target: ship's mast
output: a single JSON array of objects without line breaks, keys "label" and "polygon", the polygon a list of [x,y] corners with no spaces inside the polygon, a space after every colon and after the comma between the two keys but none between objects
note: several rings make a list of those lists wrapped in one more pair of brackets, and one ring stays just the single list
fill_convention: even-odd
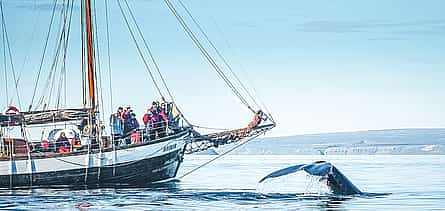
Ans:
[{"label": "ship's mast", "polygon": [[86,27],[87,55],[88,77],[89,99],[89,103],[92,110],[93,117],[94,113],[97,108],[96,109],[95,82],[95,68],[94,64],[93,43],[92,17],[91,12],[91,0],[85,0],[85,17]]}]

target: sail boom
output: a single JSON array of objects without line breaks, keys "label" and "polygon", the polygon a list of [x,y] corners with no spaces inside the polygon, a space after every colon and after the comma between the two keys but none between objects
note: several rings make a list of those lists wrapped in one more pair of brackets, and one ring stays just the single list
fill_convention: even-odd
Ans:
[{"label": "sail boom", "polygon": [[16,126],[27,125],[32,125],[52,123],[71,121],[78,121],[87,118],[92,109],[88,108],[82,108],[80,109],[66,109],[50,110],[38,111],[24,112],[9,114],[0,114],[0,127]]}]

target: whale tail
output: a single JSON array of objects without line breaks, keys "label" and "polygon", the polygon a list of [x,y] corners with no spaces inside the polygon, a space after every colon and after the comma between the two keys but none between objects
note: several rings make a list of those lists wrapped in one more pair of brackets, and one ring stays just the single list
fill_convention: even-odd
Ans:
[{"label": "whale tail", "polygon": [[362,192],[345,176],[333,165],[331,163],[324,161],[318,161],[311,164],[300,164],[288,167],[271,173],[260,180],[259,183],[261,183],[268,179],[282,176],[294,173],[302,170],[306,172],[311,175],[325,177],[328,186],[334,194],[347,195],[361,194]]}]

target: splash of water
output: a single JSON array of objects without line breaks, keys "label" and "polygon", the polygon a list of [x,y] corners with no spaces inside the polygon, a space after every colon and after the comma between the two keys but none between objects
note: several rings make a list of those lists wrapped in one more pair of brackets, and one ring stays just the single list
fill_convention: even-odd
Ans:
[{"label": "splash of water", "polygon": [[259,194],[282,193],[289,194],[294,194],[308,196],[323,196],[333,194],[327,185],[326,177],[319,176],[315,176],[303,173],[299,174],[293,174],[271,179],[257,185],[256,192]]}]

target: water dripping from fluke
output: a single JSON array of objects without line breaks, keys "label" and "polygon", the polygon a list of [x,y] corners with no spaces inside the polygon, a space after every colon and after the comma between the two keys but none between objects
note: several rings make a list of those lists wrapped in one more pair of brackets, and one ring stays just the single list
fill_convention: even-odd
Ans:
[{"label": "water dripping from fluke", "polygon": [[[375,197],[384,195],[388,195],[390,193],[367,193],[363,192],[359,189],[336,167],[330,163],[325,161],[317,161],[310,164],[301,164],[295,165],[275,171],[262,178],[259,182],[259,186],[272,179],[281,177],[302,171],[308,173],[309,181],[304,192],[297,195],[305,196],[325,196],[348,197],[352,196],[369,197]],[[324,187],[328,187],[328,192],[324,191]],[[265,192],[262,190],[258,192]]]}]

